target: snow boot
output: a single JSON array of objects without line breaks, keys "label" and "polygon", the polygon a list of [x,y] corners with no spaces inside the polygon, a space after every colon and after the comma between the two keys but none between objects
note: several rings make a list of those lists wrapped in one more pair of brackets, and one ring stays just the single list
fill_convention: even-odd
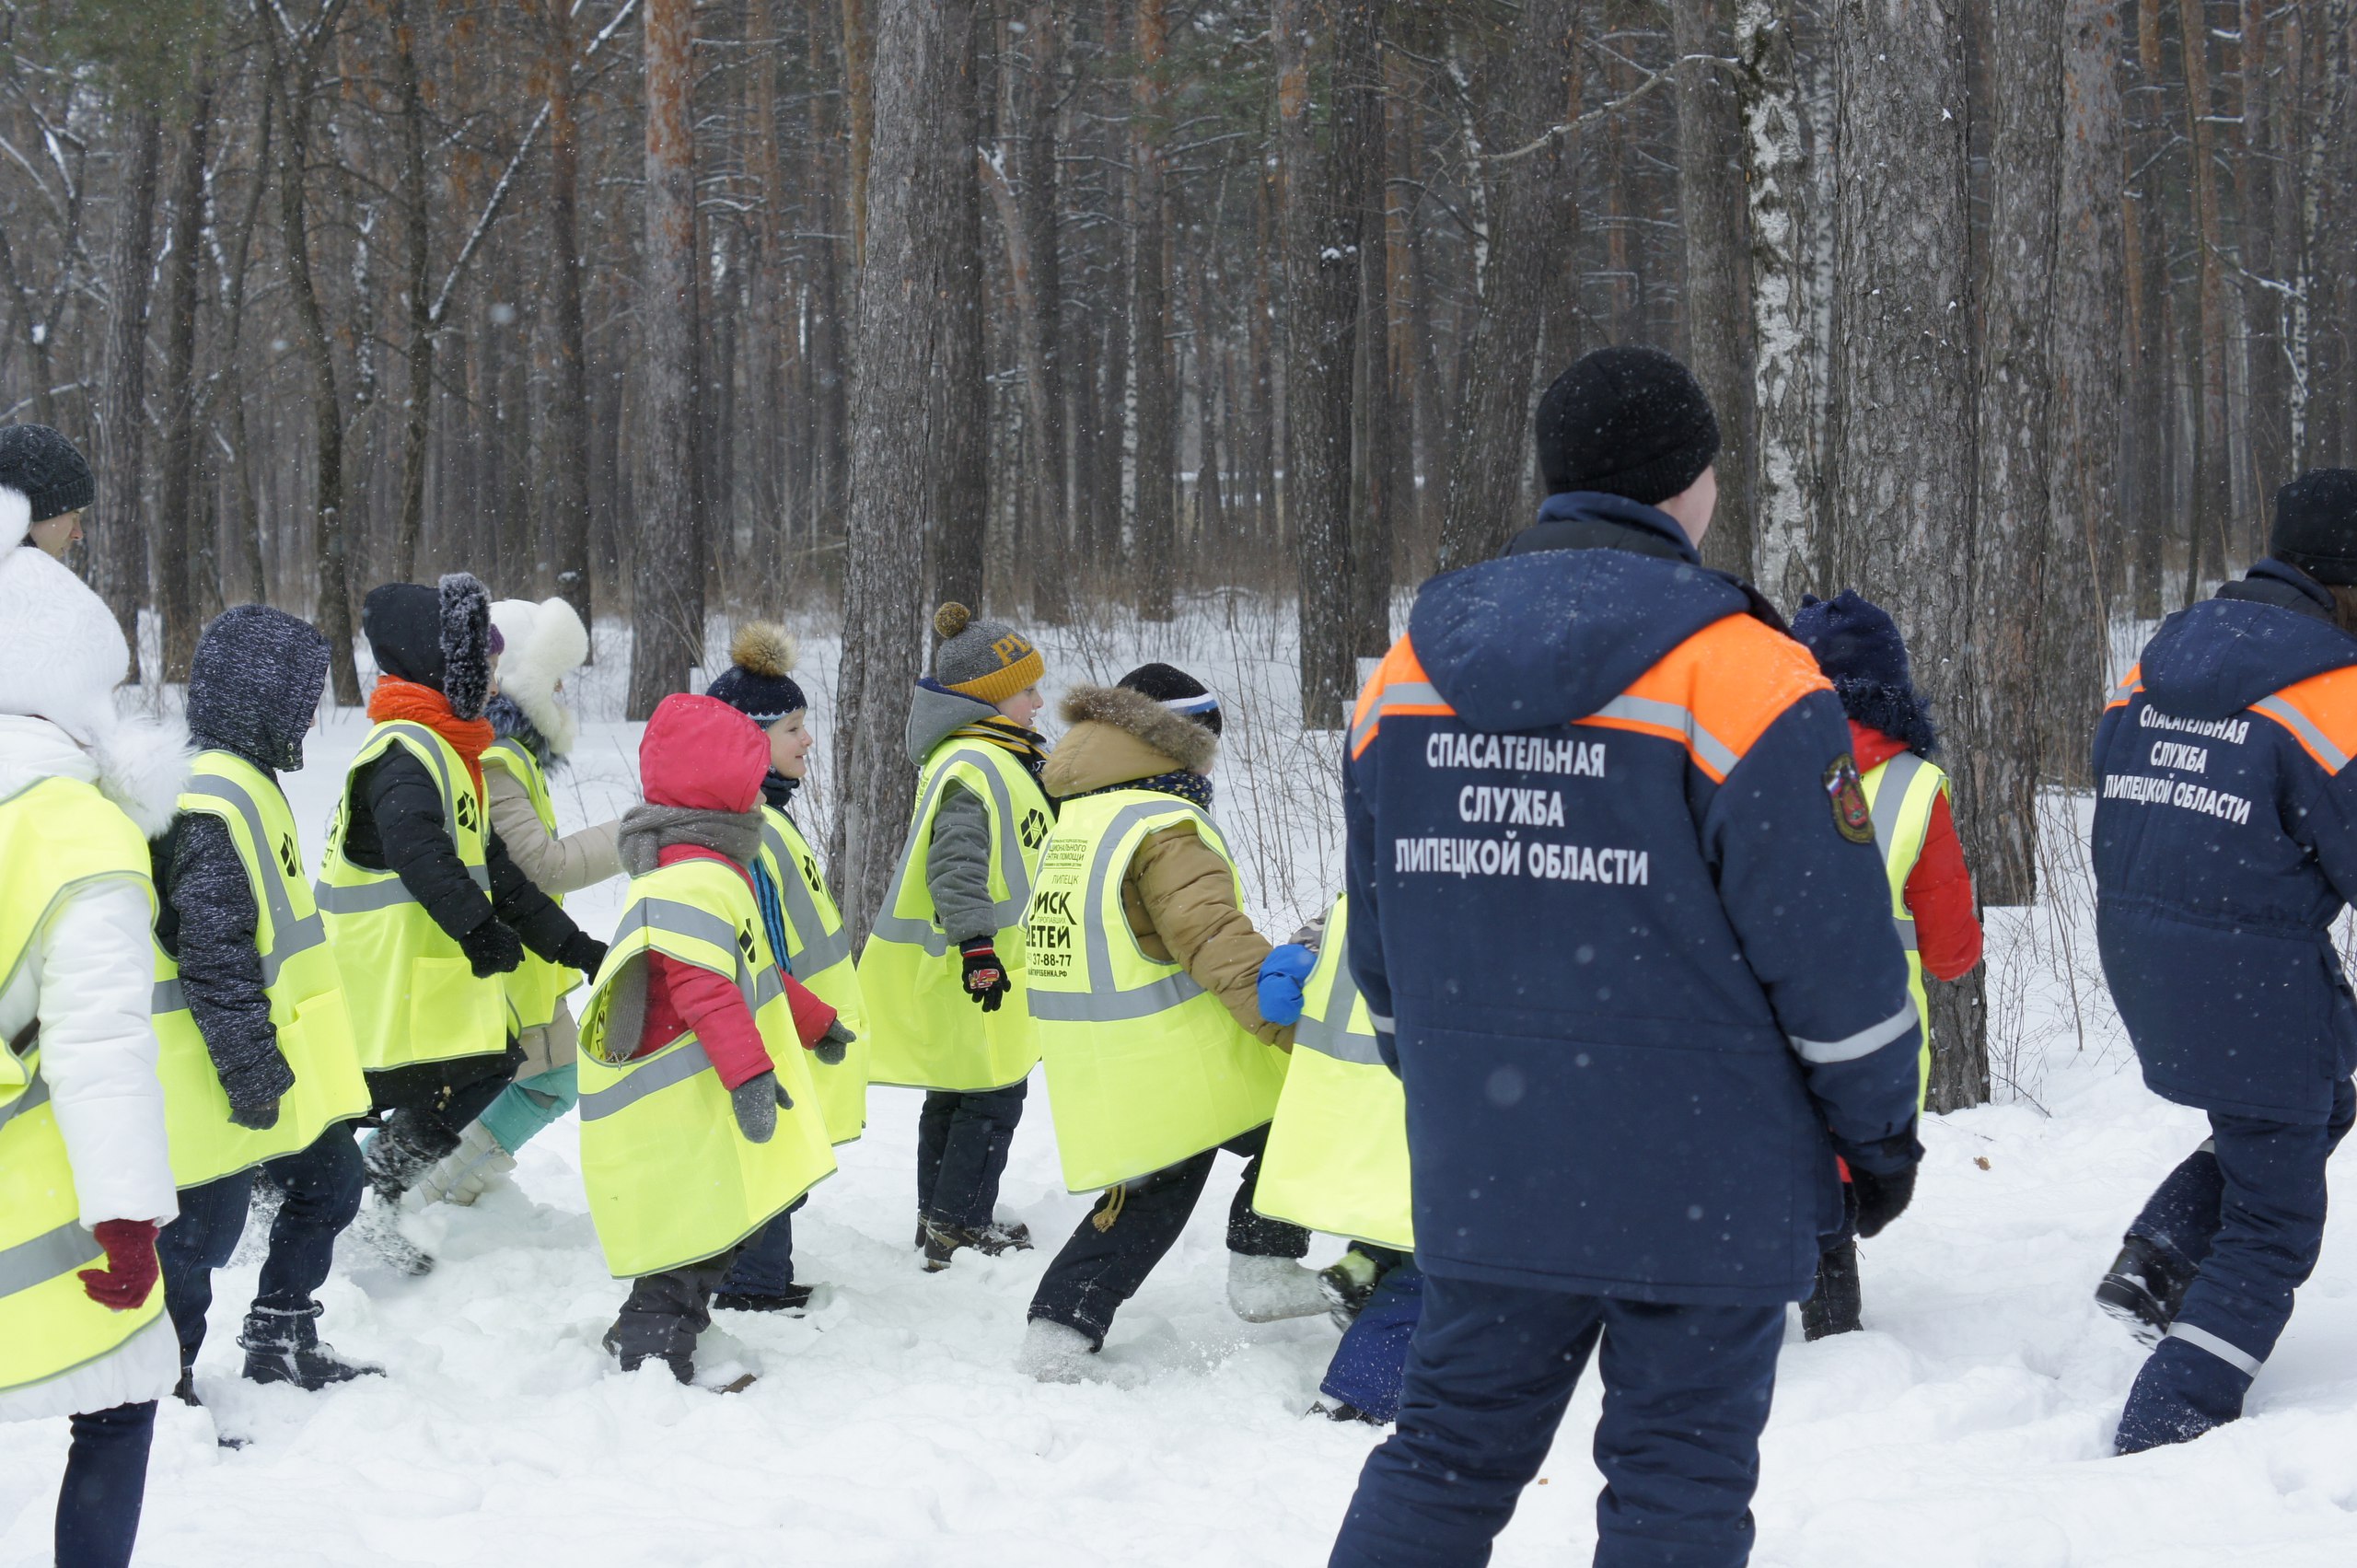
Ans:
[{"label": "snow boot", "polygon": [[610,1329],[601,1339],[602,1347],[616,1359],[621,1371],[633,1374],[650,1360],[659,1361],[668,1368],[677,1382],[684,1386],[692,1386],[696,1378],[691,1350],[651,1353],[643,1350],[625,1350],[615,1329]]},{"label": "snow boot", "polygon": [[1357,1423],[1378,1427],[1390,1424],[1388,1421],[1364,1411],[1346,1401],[1338,1400],[1330,1403],[1324,1400],[1319,1400],[1311,1406],[1308,1413],[1321,1415],[1335,1423]]},{"label": "snow boot", "polygon": [[1805,1340],[1812,1342],[1862,1329],[1862,1284],[1854,1237],[1819,1254],[1814,1294],[1800,1307]]},{"label": "snow boot", "polygon": [[434,1269],[435,1258],[402,1233],[400,1208],[404,1195],[435,1166],[438,1157],[406,1139],[398,1121],[389,1121],[362,1145],[364,1172],[371,1192],[351,1229],[388,1265],[403,1273],[420,1277]]},{"label": "snow boot", "polygon": [[254,1307],[248,1312],[238,1343],[247,1352],[243,1376],[255,1383],[290,1383],[308,1393],[366,1376],[384,1376],[382,1366],[348,1360],[318,1338],[316,1321],[322,1308],[315,1303],[305,1308],[286,1309]]},{"label": "snow boot", "polygon": [[489,1188],[504,1179],[517,1166],[514,1158],[480,1119],[467,1126],[459,1147],[432,1166],[420,1179],[415,1187],[422,1202],[446,1202],[461,1206],[471,1206]]},{"label": "snow boot", "polygon": [[2156,1347],[2173,1323],[2194,1277],[2190,1272],[2180,1272],[2159,1247],[2131,1233],[2123,1238],[2125,1244],[2094,1292],[2099,1308],[2124,1325],[2140,1343]]},{"label": "snow boot", "polygon": [[711,1305],[714,1310],[784,1313],[797,1317],[802,1316],[809,1307],[816,1286],[794,1283],[776,1294],[723,1291],[715,1295]]},{"label": "snow boot", "polygon": [[1320,1275],[1292,1259],[1249,1255],[1231,1251],[1227,1282],[1228,1303],[1238,1318],[1249,1322],[1268,1322],[1326,1314],[1329,1309],[1329,1299],[1321,1286]]},{"label": "snow boot", "polygon": [[1028,1320],[1024,1339],[1016,1359],[1016,1370],[1041,1383],[1077,1384],[1089,1379],[1087,1357],[1097,1353],[1102,1347],[1078,1330],[1049,1318],[1034,1318]]},{"label": "snow boot", "polygon": [[1353,1248],[1334,1264],[1318,1273],[1318,1285],[1328,1304],[1329,1314],[1338,1329],[1346,1331],[1371,1298],[1380,1276],[1376,1262]]},{"label": "snow boot", "polygon": [[1003,1227],[993,1224],[975,1227],[942,1225],[927,1220],[922,1224],[920,1245],[923,1252],[925,1272],[935,1272],[948,1269],[954,1253],[960,1249],[971,1249],[985,1256],[994,1257],[1010,1250],[1030,1249],[1031,1243],[1027,1227]]},{"label": "snow boot", "polygon": [[984,1235],[999,1242],[998,1251],[1033,1249],[1034,1243],[1027,1223],[1000,1221],[995,1218],[981,1229]]}]

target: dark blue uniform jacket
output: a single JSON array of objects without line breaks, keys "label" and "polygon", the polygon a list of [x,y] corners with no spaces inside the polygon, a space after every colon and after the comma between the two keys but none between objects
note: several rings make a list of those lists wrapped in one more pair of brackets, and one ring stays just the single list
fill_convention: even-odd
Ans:
[{"label": "dark blue uniform jacket", "polygon": [[1419,1261],[1431,1273],[1649,1301],[1766,1306],[1807,1295],[1822,1234],[1839,1223],[1836,1149],[1870,1170],[1891,1171],[1913,1159],[1920,1034],[1883,872],[1857,795],[1843,712],[1807,652],[1757,613],[1749,589],[1701,565],[1676,523],[1658,511],[1610,496],[1558,495],[1506,557],[1433,579],[1358,706],[1346,779],[1352,964],[1406,1086]]},{"label": "dark blue uniform jacket", "polygon": [[2357,1010],[2327,929],[2357,889],[2357,640],[2331,624],[2329,595],[2293,567],[2264,560],[2246,580],[2165,621],[2109,703],[2098,726],[2093,761],[2098,786],[2093,837],[2100,948],[2107,981],[2154,1093],[2195,1108],[2308,1124],[2328,1120],[2335,1083],[2357,1069]]}]

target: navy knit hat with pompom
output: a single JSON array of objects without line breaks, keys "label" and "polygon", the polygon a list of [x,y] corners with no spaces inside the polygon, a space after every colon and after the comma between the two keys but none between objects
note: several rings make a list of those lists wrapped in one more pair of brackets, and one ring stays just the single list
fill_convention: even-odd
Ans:
[{"label": "navy knit hat with pompom", "polygon": [[776,623],[757,621],[745,623],[735,632],[729,647],[731,666],[709,685],[706,694],[735,707],[765,729],[791,713],[808,708],[807,695],[791,675],[797,658],[797,641]]},{"label": "navy knit hat with pompom", "polygon": [[1912,685],[1907,650],[1897,624],[1884,610],[1847,587],[1829,602],[1807,594],[1791,622],[1791,634],[1811,651],[1832,683],[1848,718],[1897,738],[1918,755],[1929,757],[1937,748],[1937,731],[1925,701]]}]

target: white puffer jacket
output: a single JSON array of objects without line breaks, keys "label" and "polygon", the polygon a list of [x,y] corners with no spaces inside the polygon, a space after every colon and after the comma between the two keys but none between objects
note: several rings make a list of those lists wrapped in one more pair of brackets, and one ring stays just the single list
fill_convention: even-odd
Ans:
[{"label": "white puffer jacket", "polygon": [[[65,900],[36,939],[35,949],[0,988],[0,1039],[11,1038],[37,1016],[41,1026],[41,1072],[70,1156],[83,1225],[112,1218],[168,1222],[177,1215],[150,1011],[154,962],[148,897],[136,882],[120,880],[96,883]],[[185,733],[116,718],[110,693],[125,665],[123,639],[101,603],[64,567],[6,538],[10,492],[0,491],[0,799],[54,775],[96,783],[150,835],[168,825],[187,762]],[[168,1318],[160,1317],[114,1353],[47,1382],[0,1393],[0,1421],[91,1411],[164,1397],[179,1376],[177,1344]],[[64,723],[32,714],[53,711]]]}]

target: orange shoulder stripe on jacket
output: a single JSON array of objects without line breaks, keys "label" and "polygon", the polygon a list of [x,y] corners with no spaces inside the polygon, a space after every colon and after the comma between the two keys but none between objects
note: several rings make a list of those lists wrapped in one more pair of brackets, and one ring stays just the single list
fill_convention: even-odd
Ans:
[{"label": "orange shoulder stripe on jacket", "polygon": [[2110,693],[2106,703],[2106,709],[2123,706],[2142,689],[2141,663],[2131,668]]},{"label": "orange shoulder stripe on jacket", "polygon": [[1620,696],[1579,723],[1655,736],[1681,742],[1706,775],[1720,784],[1771,725],[1803,696],[1832,688],[1806,649],[1748,614],[1723,618],[1691,635],[1641,676]]},{"label": "orange shoulder stripe on jacket", "polygon": [[1381,720],[1385,714],[1453,716],[1456,710],[1438,694],[1416,655],[1410,636],[1403,633],[1394,644],[1362,692],[1354,710],[1349,735],[1350,755],[1354,759],[1362,754],[1379,731]]},{"label": "orange shoulder stripe on jacket", "polygon": [[2251,710],[2280,724],[2327,772],[2339,773],[2357,753],[2357,665],[2330,670],[2293,684],[2251,706]]}]

